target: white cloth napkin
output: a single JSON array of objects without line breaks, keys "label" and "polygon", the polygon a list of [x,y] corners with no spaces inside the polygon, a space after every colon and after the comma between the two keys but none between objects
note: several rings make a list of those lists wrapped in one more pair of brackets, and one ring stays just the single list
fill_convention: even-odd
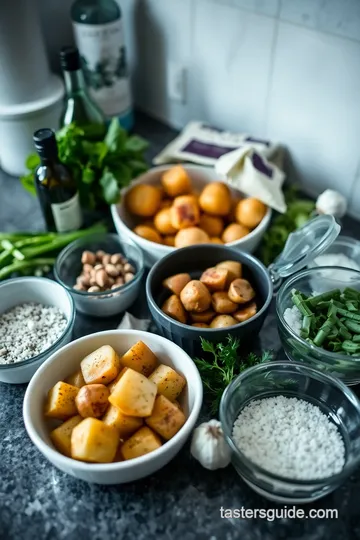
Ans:
[{"label": "white cloth napkin", "polygon": [[243,192],[247,196],[256,198],[262,201],[263,203],[279,212],[284,213],[287,208],[282,190],[282,186],[285,178],[284,172],[278,167],[272,163],[262,154],[262,155],[251,145],[246,145],[220,157],[215,164],[215,168],[218,174],[225,176],[229,184]]}]

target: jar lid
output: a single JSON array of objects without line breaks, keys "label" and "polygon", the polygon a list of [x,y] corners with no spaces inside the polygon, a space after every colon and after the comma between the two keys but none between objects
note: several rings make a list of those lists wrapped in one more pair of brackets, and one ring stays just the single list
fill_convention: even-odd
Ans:
[{"label": "jar lid", "polygon": [[340,232],[341,228],[332,215],[322,215],[312,219],[300,228],[290,234],[282,252],[268,268],[274,284],[282,278],[290,276],[305,267],[318,256],[328,249],[338,236]]}]

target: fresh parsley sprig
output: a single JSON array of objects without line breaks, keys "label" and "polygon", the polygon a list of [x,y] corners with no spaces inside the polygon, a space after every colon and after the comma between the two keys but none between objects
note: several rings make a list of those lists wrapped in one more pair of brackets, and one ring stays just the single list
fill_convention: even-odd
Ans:
[{"label": "fresh parsley sprig", "polygon": [[201,341],[202,350],[206,353],[210,353],[211,356],[207,358],[193,358],[198,368],[205,388],[205,392],[210,401],[211,413],[215,414],[217,413],[221,397],[225,389],[235,377],[249,367],[272,360],[274,354],[270,351],[265,351],[259,356],[254,353],[249,353],[246,357],[241,357],[238,352],[240,345],[240,340],[229,335],[228,336],[225,343],[212,343],[202,338]]}]

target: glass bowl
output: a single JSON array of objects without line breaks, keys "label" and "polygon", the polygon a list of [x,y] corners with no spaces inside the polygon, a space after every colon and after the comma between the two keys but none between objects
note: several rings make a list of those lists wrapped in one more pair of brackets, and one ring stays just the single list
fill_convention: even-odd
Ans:
[{"label": "glass bowl", "polygon": [[279,335],[287,357],[292,360],[306,363],[312,367],[329,373],[339,378],[347,385],[359,384],[360,380],[360,358],[354,357],[339,353],[331,352],[315,346],[302,339],[285,320],[284,313],[287,308],[293,307],[291,292],[294,288],[308,295],[315,293],[319,294],[337,288],[342,290],[346,287],[351,287],[360,291],[360,272],[342,267],[316,267],[298,273],[283,284],[278,293],[276,301],[276,309]]},{"label": "glass bowl", "polygon": [[[360,403],[355,394],[339,380],[301,364],[285,361],[277,361],[259,365],[248,369],[231,382],[223,394],[220,406],[220,419],[224,435],[232,451],[232,462],[240,477],[258,493],[273,501],[292,504],[311,502],[326,495],[341,485],[360,463]],[[343,438],[345,446],[345,465],[341,472],[326,478],[310,480],[301,480],[282,477],[269,472],[251,461],[238,449],[232,436],[233,425],[241,410],[253,400],[273,397],[279,395],[302,399],[318,406],[337,427]]]},{"label": "glass bowl", "polygon": [[[350,237],[340,235],[331,245],[320,257],[330,255],[344,255],[353,261],[354,261],[355,265],[353,269],[360,270],[360,241]],[[308,266],[308,268],[319,267],[320,265],[316,261],[316,257]],[[329,266],[329,263],[326,263],[326,266]],[[323,264],[320,266],[324,266]]]},{"label": "glass bowl", "polygon": [[[74,300],[76,308],[79,312],[96,317],[108,317],[122,312],[129,308],[135,301],[139,294],[141,285],[141,281],[144,271],[144,260],[140,248],[130,240],[121,240],[117,234],[100,233],[74,241],[61,251],[56,260],[54,268],[54,274],[57,281],[70,292]],[[108,292],[94,292],[80,291],[73,288],[77,278],[82,270],[81,256],[84,249],[94,252],[101,250],[111,254],[122,253],[136,269],[135,276],[131,281]]]}]

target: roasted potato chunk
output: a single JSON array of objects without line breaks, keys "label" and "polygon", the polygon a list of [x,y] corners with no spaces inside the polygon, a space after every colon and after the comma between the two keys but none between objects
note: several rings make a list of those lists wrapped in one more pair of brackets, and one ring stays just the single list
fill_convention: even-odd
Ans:
[{"label": "roasted potato chunk", "polygon": [[251,302],[249,305],[244,307],[237,311],[233,314],[234,318],[239,322],[243,322],[253,317],[257,312],[257,306],[255,302]]},{"label": "roasted potato chunk", "polygon": [[146,376],[150,375],[150,374],[156,367],[158,362],[156,356],[144,342],[138,341],[120,358],[120,362],[122,366],[130,368]]},{"label": "roasted potato chunk", "polygon": [[230,285],[228,293],[230,300],[238,304],[247,303],[255,297],[255,292],[251,285],[247,280],[239,278],[233,281]]},{"label": "roasted potato chunk", "polygon": [[109,390],[104,384],[89,384],[91,385],[86,385],[79,389],[79,391],[75,399],[76,406],[79,413],[83,418],[90,417],[99,418],[104,414],[109,404],[108,402],[108,398],[110,394]]},{"label": "roasted potato chunk", "polygon": [[178,296],[174,294],[167,299],[165,301],[162,306],[162,311],[170,317],[184,324],[186,323],[187,319],[186,313],[182,304]]},{"label": "roasted potato chunk", "polygon": [[233,326],[238,323],[235,318],[229,315],[218,315],[218,316],[214,318],[212,322],[210,324],[210,328],[222,328],[229,327]]},{"label": "roasted potato chunk", "polygon": [[203,272],[200,278],[200,281],[205,284],[210,291],[221,291],[225,289],[226,284],[228,277],[228,273],[227,269],[221,267],[217,268],[209,268]]},{"label": "roasted potato chunk", "polygon": [[176,228],[172,226],[171,221],[171,213],[170,208],[163,208],[155,215],[154,219],[154,223],[155,227],[160,234],[167,235],[173,235],[177,232]]},{"label": "roasted potato chunk", "polygon": [[212,296],[212,306],[216,313],[223,314],[227,314],[235,312],[238,308],[237,304],[231,301],[226,291],[217,291]]},{"label": "roasted potato chunk", "polygon": [[207,214],[203,214],[200,218],[199,227],[205,231],[210,237],[220,237],[223,231],[224,227],[224,223],[221,217],[216,216],[212,216]]},{"label": "roasted potato chunk", "polygon": [[190,195],[184,195],[182,196],[176,197],[170,210],[170,214],[171,224],[174,230],[186,229],[185,228],[196,226],[200,220],[200,211],[199,206],[197,200],[194,196]]},{"label": "roasted potato chunk", "polygon": [[120,439],[125,439],[137,430],[144,424],[142,418],[131,416],[125,415],[121,412],[119,408],[114,406],[115,405],[110,405],[102,420],[104,424],[115,427],[118,430]]},{"label": "roasted potato chunk", "polygon": [[78,415],[69,419],[55,429],[50,433],[50,437],[54,445],[58,451],[67,456],[71,458],[71,435],[74,427],[80,423],[84,419]]},{"label": "roasted potato chunk", "polygon": [[258,226],[264,217],[267,211],[266,205],[260,201],[254,198],[249,197],[240,201],[236,206],[235,213],[236,221],[241,224],[249,228],[249,229],[253,229]]},{"label": "roasted potato chunk", "polygon": [[162,446],[161,440],[158,435],[153,432],[148,426],[144,426],[131,436],[128,440],[123,443],[120,450],[124,460],[127,460],[136,458],[151,452]]},{"label": "roasted potato chunk", "polygon": [[142,224],[143,225],[139,225],[134,228],[134,232],[139,236],[149,241],[161,244],[162,243],[162,239],[159,233],[153,227],[148,225]]},{"label": "roasted potato chunk", "polygon": [[183,412],[175,405],[163,395],[159,395],[156,399],[151,416],[145,419],[146,424],[162,437],[166,440],[170,440],[180,429],[184,425],[186,418]]},{"label": "roasted potato chunk", "polygon": [[210,242],[210,239],[206,232],[201,229],[197,227],[188,227],[190,228],[183,229],[178,232],[175,237],[175,248],[181,248],[193,245],[208,243]]},{"label": "roasted potato chunk", "polygon": [[190,317],[193,322],[198,323],[208,323],[215,317],[216,313],[211,309],[209,309],[205,311],[200,313],[190,312]]},{"label": "roasted potato chunk", "polygon": [[186,273],[180,273],[175,275],[171,276],[163,281],[163,286],[170,290],[172,292],[176,295],[179,296],[184,287],[191,281],[191,277],[190,274]]},{"label": "roasted potato chunk", "polygon": [[45,416],[64,420],[70,417],[77,415],[77,410],[75,402],[75,399],[79,391],[79,388],[61,381],[59,381],[49,390],[45,406]]},{"label": "roasted potato chunk", "polygon": [[80,388],[86,384],[82,374],[81,370],[79,370],[77,371],[65,379],[65,382],[69,384],[77,387]]},{"label": "roasted potato chunk", "polygon": [[226,285],[227,289],[229,287],[231,282],[235,279],[243,277],[242,276],[242,266],[241,262],[228,260],[218,263],[215,268],[224,268],[228,270],[228,277]]},{"label": "roasted potato chunk", "polygon": [[180,298],[183,305],[187,311],[198,312],[202,312],[208,310],[210,306],[211,302],[211,296],[209,291],[205,285],[201,281],[197,280],[192,280],[184,287],[180,294]]},{"label": "roasted potato chunk", "polygon": [[112,347],[108,345],[104,345],[90,354],[81,361],[81,370],[86,384],[94,384],[99,383],[107,385],[109,383],[117,376],[120,370],[120,361],[118,355]]},{"label": "roasted potato chunk", "polygon": [[140,373],[129,368],[124,374],[118,382],[109,397],[109,402],[120,409],[124,414],[129,416],[144,417],[151,415],[155,399],[157,392],[157,388],[156,384],[148,379]]},{"label": "roasted potato chunk", "polygon": [[186,171],[180,164],[171,168],[162,175],[161,182],[164,190],[167,195],[172,198],[185,194],[190,193],[192,188],[191,181],[190,177]]},{"label": "roasted potato chunk", "polygon": [[158,393],[164,396],[171,401],[175,401],[181,393],[186,384],[186,381],[183,376],[178,373],[168,365],[160,364],[150,376],[149,379],[157,385],[157,389]]},{"label": "roasted potato chunk", "polygon": [[230,191],[226,184],[222,182],[213,182],[208,184],[207,184],[201,193],[199,200],[199,203],[202,210],[208,214],[218,216],[226,216],[229,214],[231,207],[231,198]]},{"label": "roasted potato chunk", "polygon": [[152,217],[158,211],[162,196],[161,191],[155,186],[144,184],[137,184],[130,189],[126,195],[125,200],[125,204],[128,210],[133,214],[143,217]]},{"label": "roasted potato chunk", "polygon": [[166,245],[170,247],[175,247],[175,235],[166,235],[163,239],[163,244]]},{"label": "roasted potato chunk", "polygon": [[205,323],[199,322],[198,323],[194,323],[190,326],[201,328],[209,328],[209,325]]},{"label": "roasted potato chunk", "polygon": [[250,229],[245,226],[241,224],[235,223],[231,223],[233,224],[228,225],[224,231],[222,235],[222,239],[224,243],[230,243],[240,239],[246,236],[250,233]]},{"label": "roasted potato chunk", "polygon": [[105,425],[101,420],[93,418],[85,418],[72,430],[71,439],[71,458],[88,462],[109,463],[113,461],[116,453],[119,440],[119,435],[117,429],[111,426]]}]

